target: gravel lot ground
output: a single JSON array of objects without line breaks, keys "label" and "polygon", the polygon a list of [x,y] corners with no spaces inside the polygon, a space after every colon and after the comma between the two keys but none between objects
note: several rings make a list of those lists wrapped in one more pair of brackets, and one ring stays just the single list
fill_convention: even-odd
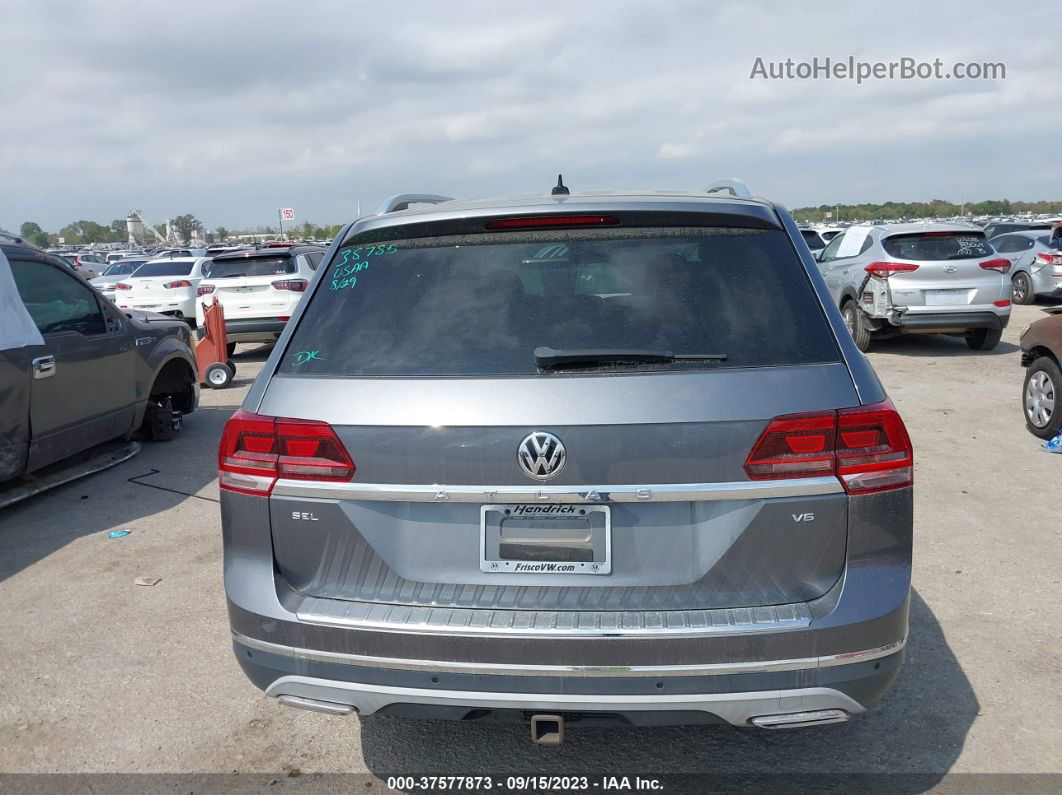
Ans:
[{"label": "gravel lot ground", "polygon": [[[222,585],[221,546],[213,456],[220,429],[262,365],[264,349],[241,346],[236,385],[229,390],[203,393],[203,406],[174,443],[147,444],[140,456],[120,466],[0,512],[0,670],[0,772],[262,773],[292,784],[291,773],[368,772],[378,777],[399,774],[559,773],[678,773],[880,772],[930,774],[911,788],[933,785],[944,772],[1062,773],[1062,553],[1062,457],[1045,454],[1024,427],[1018,396],[1023,376],[1016,346],[1019,330],[1040,315],[1036,307],[1017,307],[1003,342],[994,352],[971,352],[960,339],[914,336],[878,344],[869,357],[909,425],[917,456],[915,575],[908,662],[892,695],[869,715],[845,725],[778,733],[720,727],[635,730],[571,730],[566,744],[553,750],[531,744],[526,728],[328,716],[283,708],[248,683],[232,658]],[[135,577],[162,577],[155,587],[137,587]],[[120,527],[133,532],[111,541],[105,533]]]}]

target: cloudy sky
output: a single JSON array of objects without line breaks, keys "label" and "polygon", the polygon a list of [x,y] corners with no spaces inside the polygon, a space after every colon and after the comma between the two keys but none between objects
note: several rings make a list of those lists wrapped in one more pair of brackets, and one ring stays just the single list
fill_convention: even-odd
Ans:
[{"label": "cloudy sky", "polygon": [[[50,232],[75,218],[108,222],[137,207],[152,221],[191,211],[209,227],[269,224],[280,206],[294,206],[300,220],[339,224],[393,192],[432,192],[465,197],[547,190],[560,170],[573,189],[700,188],[718,176],[742,176],[756,192],[795,206],[836,202],[947,199],[1062,199],[1058,147],[1062,134],[1062,18],[1054,2],[877,3],[873,4],[646,2],[338,2],[243,0],[172,3],[5,0],[0,33],[0,228],[34,219]],[[815,57],[889,61],[905,56],[926,61],[1005,62],[1007,79],[872,81],[749,79],[755,61],[809,60]]]}]

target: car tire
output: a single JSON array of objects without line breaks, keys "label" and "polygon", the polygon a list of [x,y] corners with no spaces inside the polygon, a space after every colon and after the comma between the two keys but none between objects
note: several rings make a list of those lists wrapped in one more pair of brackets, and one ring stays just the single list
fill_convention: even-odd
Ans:
[{"label": "car tire", "polygon": [[237,345],[238,344],[234,342],[229,342],[226,347],[227,356],[230,360],[233,355],[234,355]]},{"label": "car tire", "polygon": [[1029,432],[1042,439],[1051,439],[1058,435],[1062,428],[1062,370],[1057,362],[1047,356],[1041,356],[1027,367],[1022,394],[1023,411]]},{"label": "car tire", "polygon": [[144,438],[155,441],[168,441],[174,438],[180,427],[180,420],[175,420],[171,397],[167,396],[156,402],[148,402],[141,428]]},{"label": "car tire", "polygon": [[226,363],[215,362],[207,367],[205,371],[203,380],[206,385],[214,389],[220,389],[228,387],[231,383],[234,377],[234,370]]},{"label": "car tire", "polygon": [[1002,334],[1002,329],[986,329],[982,328],[971,331],[965,339],[969,347],[974,350],[991,350],[1000,342]]},{"label": "car tire", "polygon": [[869,349],[872,337],[871,331],[865,321],[863,313],[853,300],[848,300],[841,308],[842,315],[856,345],[860,351],[865,352]]},{"label": "car tire", "polygon": [[1035,294],[1030,277],[1025,272],[1017,272],[1012,278],[1012,300],[1014,304],[1026,305],[1034,303],[1035,299]]}]

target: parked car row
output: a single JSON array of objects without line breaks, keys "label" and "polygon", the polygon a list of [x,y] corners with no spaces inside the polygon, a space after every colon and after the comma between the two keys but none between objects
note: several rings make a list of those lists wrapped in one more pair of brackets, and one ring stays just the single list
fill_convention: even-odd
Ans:
[{"label": "parked car row", "polygon": [[201,328],[203,324],[203,302],[216,299],[224,306],[230,347],[240,342],[272,342],[277,339],[298,303],[324,253],[320,245],[273,245],[265,247],[225,249],[212,256],[181,256],[177,249],[150,256],[134,255],[115,260],[98,276],[89,281],[92,285],[121,308],[155,312],[184,320]]}]

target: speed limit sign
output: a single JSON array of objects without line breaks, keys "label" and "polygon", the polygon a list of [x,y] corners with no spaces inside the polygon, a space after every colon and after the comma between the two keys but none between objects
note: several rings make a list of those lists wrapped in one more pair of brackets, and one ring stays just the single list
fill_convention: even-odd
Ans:
[{"label": "speed limit sign", "polygon": [[295,212],[293,208],[282,208],[280,209],[282,219],[287,221],[291,221],[295,219]]}]

